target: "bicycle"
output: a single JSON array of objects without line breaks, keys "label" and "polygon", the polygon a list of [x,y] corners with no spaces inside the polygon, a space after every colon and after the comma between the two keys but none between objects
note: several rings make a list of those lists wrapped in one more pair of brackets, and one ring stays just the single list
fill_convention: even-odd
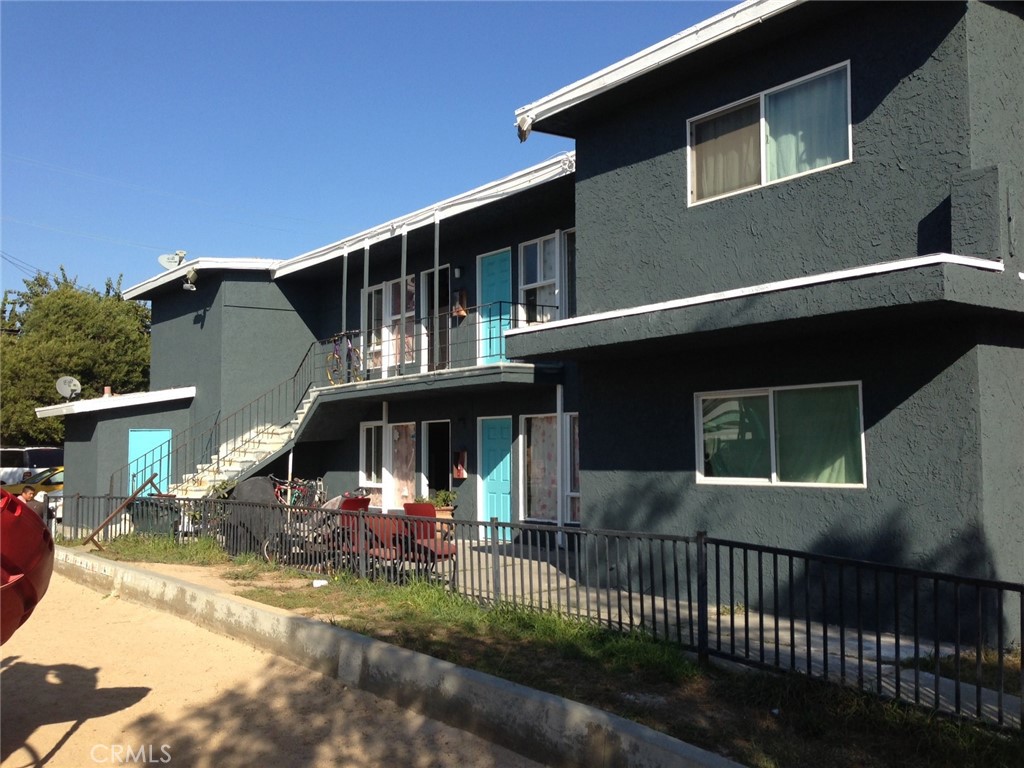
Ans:
[{"label": "bicycle", "polygon": [[306,480],[295,478],[289,481],[269,475],[274,487],[274,493],[278,502],[289,506],[314,507],[324,503],[325,499],[325,493],[322,477],[314,480]]},{"label": "bicycle", "polygon": [[[358,350],[352,343],[350,335],[345,333],[332,336],[333,350],[327,355],[326,364],[326,372],[329,382],[333,385],[363,381],[362,370],[363,366],[361,356]],[[345,338],[345,348],[343,357],[341,343],[341,338]]]}]

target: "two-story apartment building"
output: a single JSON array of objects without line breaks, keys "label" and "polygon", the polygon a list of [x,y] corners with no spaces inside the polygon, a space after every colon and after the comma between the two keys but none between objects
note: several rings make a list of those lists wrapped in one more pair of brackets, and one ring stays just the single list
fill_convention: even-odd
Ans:
[{"label": "two-story apartment building", "polygon": [[509,332],[508,351],[516,359],[575,361],[580,381],[580,482],[590,526],[689,534],[702,528],[712,535],[1021,582],[1024,578],[1024,77],[1024,11],[1019,3],[866,3],[751,0],[516,111],[521,140],[534,130],[576,139],[577,316]]},{"label": "two-story apartment building", "polygon": [[251,474],[324,479],[328,498],[358,486],[369,488],[375,509],[401,511],[403,504],[445,488],[457,491],[458,519],[576,521],[581,513],[575,472],[576,394],[571,367],[510,361],[504,351],[504,335],[509,328],[571,317],[575,266],[572,152],[288,260],[163,258],[166,270],[125,292],[125,298],[152,302],[151,391],[69,403],[40,409],[40,415],[66,417],[67,494],[126,496],[154,474],[157,487],[181,496],[201,496]]},{"label": "two-story apartment building", "polygon": [[249,459],[244,472],[324,476],[330,495],[364,484],[382,510],[445,486],[457,489],[460,519],[580,520],[594,527],[684,533],[705,529],[717,536],[1024,581],[1024,78],[1024,19],[1019,5],[979,2],[907,3],[750,0],[517,111],[520,138],[538,130],[575,139],[576,152],[286,261],[189,260],[126,292],[153,306],[152,392],[41,408],[41,416],[67,416],[67,493],[124,493],[153,470],[170,489],[202,463],[225,464],[275,429],[270,457]]}]

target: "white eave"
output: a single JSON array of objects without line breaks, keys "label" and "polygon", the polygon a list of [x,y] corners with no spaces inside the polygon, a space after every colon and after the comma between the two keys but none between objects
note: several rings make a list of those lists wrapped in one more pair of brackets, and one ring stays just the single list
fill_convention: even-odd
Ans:
[{"label": "white eave", "polygon": [[182,283],[187,272],[193,268],[200,277],[204,271],[225,271],[229,270],[262,271],[271,272],[282,261],[273,259],[259,258],[199,258],[183,262],[175,268],[159,274],[140,283],[130,287],[123,292],[123,298],[130,300],[135,299],[157,288],[170,283]]},{"label": "white eave", "polygon": [[37,418],[43,418],[76,414],[151,404],[176,400],[194,398],[196,393],[196,387],[190,386],[147,392],[104,396],[99,398],[71,401],[56,405],[35,408]]},{"label": "white eave", "polygon": [[927,267],[950,264],[965,266],[986,271],[1005,272],[1005,263],[982,258],[945,253],[936,253],[893,261],[805,276],[650,304],[602,312],[505,330],[506,337],[532,334],[558,328],[586,325],[597,322],[716,303],[750,296],[773,293],[824,284]]},{"label": "white eave", "polygon": [[617,87],[644,74],[710,45],[801,4],[807,0],[747,0],[654,45],[517,110],[516,123],[521,140],[525,140],[535,123],[581,103],[597,95]]},{"label": "white eave", "polygon": [[566,152],[506,177],[355,234],[336,242],[279,263],[274,272],[275,279],[367,247],[372,244],[395,236],[403,232],[422,227],[496,201],[572,173],[575,169],[575,152]]}]

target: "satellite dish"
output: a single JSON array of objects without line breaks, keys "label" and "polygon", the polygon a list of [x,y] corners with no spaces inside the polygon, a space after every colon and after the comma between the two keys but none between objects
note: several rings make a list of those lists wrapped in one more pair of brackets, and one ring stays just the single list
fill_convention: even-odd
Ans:
[{"label": "satellite dish", "polygon": [[60,395],[69,400],[72,399],[81,392],[81,385],[79,381],[73,377],[69,376],[63,376],[56,381],[56,388]]},{"label": "satellite dish", "polygon": [[185,259],[187,251],[179,250],[172,254],[165,254],[158,257],[158,261],[165,269],[170,270],[175,268],[181,264]]}]

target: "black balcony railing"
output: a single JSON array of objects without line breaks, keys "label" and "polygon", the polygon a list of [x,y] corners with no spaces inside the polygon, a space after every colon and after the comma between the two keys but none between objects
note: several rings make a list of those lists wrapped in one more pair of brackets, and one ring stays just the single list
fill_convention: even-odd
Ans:
[{"label": "black balcony railing", "polygon": [[510,329],[538,323],[557,316],[557,307],[507,302],[494,303],[419,317],[405,316],[373,327],[346,331],[320,342],[320,353],[326,361],[324,378],[318,383],[340,384],[450,369],[508,362],[505,352],[505,332]]}]

